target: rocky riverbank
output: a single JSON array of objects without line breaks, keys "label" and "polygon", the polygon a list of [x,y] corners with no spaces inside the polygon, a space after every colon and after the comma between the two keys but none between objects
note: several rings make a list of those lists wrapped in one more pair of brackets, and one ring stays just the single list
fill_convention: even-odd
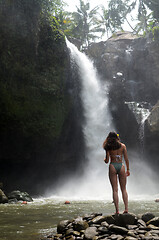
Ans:
[{"label": "rocky riverbank", "polygon": [[44,239],[55,240],[61,240],[59,239],[68,240],[84,240],[82,239],[89,240],[91,239],[96,240],[100,239],[121,240],[127,240],[144,239],[153,240],[151,239],[159,240],[159,217],[155,217],[153,213],[146,213],[140,216],[135,215],[131,213],[122,214],[105,216],[101,214],[95,213],[90,214],[92,215],[86,215],[82,217],[78,217],[72,220],[62,220],[57,226],[57,234],[48,236]]}]

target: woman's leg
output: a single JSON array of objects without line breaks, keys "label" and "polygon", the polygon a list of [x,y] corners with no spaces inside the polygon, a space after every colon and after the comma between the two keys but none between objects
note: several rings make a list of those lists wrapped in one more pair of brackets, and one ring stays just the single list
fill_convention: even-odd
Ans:
[{"label": "woman's leg", "polygon": [[123,200],[125,207],[125,212],[128,212],[128,195],[126,189],[126,177],[125,168],[126,167],[122,166],[119,174],[119,181],[122,194]]},{"label": "woman's leg", "polygon": [[119,213],[119,206],[118,193],[118,189],[117,176],[115,168],[111,163],[109,166],[109,177],[112,188],[113,194],[113,199],[116,211],[116,213]]}]

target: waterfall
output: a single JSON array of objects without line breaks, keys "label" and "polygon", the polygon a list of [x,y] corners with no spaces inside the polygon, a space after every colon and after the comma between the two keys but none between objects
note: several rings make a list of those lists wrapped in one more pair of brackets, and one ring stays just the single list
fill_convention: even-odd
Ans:
[{"label": "waterfall", "polygon": [[125,104],[127,104],[129,108],[134,114],[137,122],[139,126],[139,139],[141,150],[141,156],[143,159],[144,147],[144,138],[145,122],[148,117],[150,113],[151,105],[149,103],[145,102],[125,102]]},{"label": "waterfall", "polygon": [[[84,117],[85,121],[82,127],[85,140],[86,156],[84,175],[79,179],[74,179],[71,185],[71,191],[76,192],[75,194],[84,196],[95,197],[104,196],[106,199],[106,190],[108,186],[110,192],[110,183],[108,183],[108,165],[105,164],[103,160],[104,160],[105,153],[102,147],[103,142],[110,131],[114,130],[112,123],[112,119],[109,111],[108,104],[108,86],[105,82],[105,87],[101,86],[100,79],[94,66],[92,61],[83,53],[82,53],[71,43],[66,39],[67,46],[70,50],[70,54],[72,62],[75,62],[78,67],[81,83],[81,100],[83,105],[84,113]],[[77,188],[76,183],[78,186],[78,192],[73,188]],[[77,183],[80,182],[80,185]]]}]

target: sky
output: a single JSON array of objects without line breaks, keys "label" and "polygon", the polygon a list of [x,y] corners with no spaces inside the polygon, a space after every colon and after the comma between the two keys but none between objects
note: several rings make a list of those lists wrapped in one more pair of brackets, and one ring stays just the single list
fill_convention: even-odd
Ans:
[{"label": "sky", "polygon": [[[65,0],[65,1],[69,6],[67,8],[68,11],[74,11],[76,10],[76,6],[79,6],[79,0]],[[108,1],[106,0],[89,0],[90,5],[90,9],[91,9],[97,6],[97,5],[99,6],[101,4],[105,6],[106,8]]]}]

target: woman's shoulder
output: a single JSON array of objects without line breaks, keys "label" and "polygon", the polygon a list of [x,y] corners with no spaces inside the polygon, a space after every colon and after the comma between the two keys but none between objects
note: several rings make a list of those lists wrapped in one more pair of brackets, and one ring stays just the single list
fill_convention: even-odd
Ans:
[{"label": "woman's shoulder", "polygon": [[121,143],[121,147],[122,149],[126,149],[126,145],[123,143]]}]

